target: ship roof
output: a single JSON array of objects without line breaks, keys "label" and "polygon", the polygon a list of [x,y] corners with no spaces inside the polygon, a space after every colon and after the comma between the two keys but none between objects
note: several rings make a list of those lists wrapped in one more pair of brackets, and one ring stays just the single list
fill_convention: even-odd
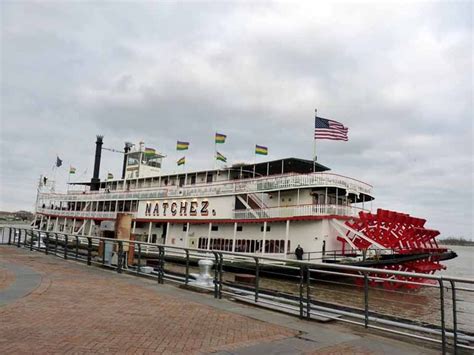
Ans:
[{"label": "ship roof", "polygon": [[[209,172],[219,172],[230,170],[232,171],[253,172],[255,168],[255,176],[259,177],[264,176],[276,175],[292,173],[305,174],[316,172],[323,172],[331,169],[312,160],[291,157],[275,160],[256,163],[239,163],[219,169],[211,169],[178,173],[159,174],[162,176],[170,176],[198,174]],[[90,181],[86,182],[71,182],[70,185],[91,185]],[[114,180],[110,180],[107,182],[120,181],[124,179],[115,179]]]}]

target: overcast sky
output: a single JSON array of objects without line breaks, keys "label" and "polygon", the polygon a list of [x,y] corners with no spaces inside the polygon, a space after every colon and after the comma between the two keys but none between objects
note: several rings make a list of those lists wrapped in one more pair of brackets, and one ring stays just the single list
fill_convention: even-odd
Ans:
[{"label": "overcast sky", "polygon": [[[253,160],[254,144],[267,145],[270,159],[294,156],[311,159],[313,146],[314,108],[322,116],[340,121],[349,127],[349,142],[321,141],[317,144],[318,161],[338,173],[358,178],[374,185],[376,196],[374,206],[408,213],[428,219],[428,227],[441,230],[444,235],[473,237],[473,135],[472,2],[368,3],[303,4],[279,3],[184,2],[146,3],[92,1],[69,3],[3,1],[1,5],[1,183],[0,210],[33,209],[38,178],[42,173],[52,177],[51,169],[58,154],[65,162],[56,173],[59,188],[64,188],[69,164],[77,168],[76,180],[90,179],[93,168],[95,134],[103,134],[106,147],[121,149],[124,141],[143,142],[167,155],[164,170],[176,171],[175,162],[182,154],[174,150],[177,139],[190,141],[186,170],[213,167],[213,135],[216,130],[228,135],[228,141],[218,149],[232,162]],[[122,156],[104,150],[101,174],[120,175]]]}]

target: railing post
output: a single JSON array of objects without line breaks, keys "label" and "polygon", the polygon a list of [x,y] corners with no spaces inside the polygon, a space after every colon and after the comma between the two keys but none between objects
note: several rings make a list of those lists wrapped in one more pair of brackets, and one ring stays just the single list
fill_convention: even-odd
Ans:
[{"label": "railing post", "polygon": [[123,241],[119,240],[118,243],[118,248],[117,273],[122,273],[123,254]]},{"label": "railing post", "polygon": [[88,242],[87,251],[87,265],[91,265],[92,255],[92,239],[91,237],[87,237]]},{"label": "railing post", "polygon": [[456,296],[455,281],[451,280],[450,281],[452,292],[452,301],[453,321],[453,339],[454,355],[458,354],[457,353],[457,313]]},{"label": "railing post", "polygon": [[66,234],[64,234],[64,259],[68,260],[68,235]]},{"label": "railing post", "polygon": [[304,318],[304,310],[303,299],[304,279],[304,266],[302,265],[300,265],[300,269],[299,288],[299,305],[300,317],[301,319]]},{"label": "railing post", "polygon": [[54,252],[56,256],[57,255],[58,243],[58,235],[59,234],[55,233],[55,248]]},{"label": "railing post", "polygon": [[18,229],[18,234],[17,247],[19,248],[21,247],[20,243],[21,239],[21,229]]},{"label": "railing post", "polygon": [[9,232],[8,241],[8,245],[11,245],[12,233],[12,227],[9,227]]},{"label": "railing post", "polygon": [[309,319],[310,319],[311,315],[311,309],[310,286],[310,269],[307,265],[306,268],[306,293],[307,303],[306,318]]},{"label": "railing post", "polygon": [[33,251],[33,242],[34,244],[33,238],[34,234],[32,230],[31,232],[30,243],[30,251]]},{"label": "railing post", "polygon": [[49,250],[50,236],[49,232],[45,232],[46,236],[45,242],[46,240],[45,247],[45,255],[48,255],[49,254]]},{"label": "railing post", "polygon": [[103,240],[98,243],[102,243],[102,264],[104,267],[105,263],[105,255],[106,245],[107,241]]},{"label": "railing post", "polygon": [[164,265],[164,250],[163,246],[159,246],[159,252],[158,271],[158,282],[159,284],[163,284],[164,283],[163,279],[164,273],[163,269]]},{"label": "railing post", "polygon": [[442,340],[441,338],[442,348],[442,354],[446,354],[446,338],[445,319],[444,298],[444,288],[443,281],[441,278],[437,281],[439,282],[440,290],[440,303],[441,323],[441,332]]},{"label": "railing post", "polygon": [[79,236],[76,235],[75,238],[76,243],[75,244],[75,257],[76,261],[78,259],[79,249]]},{"label": "railing post", "polygon": [[219,261],[219,257],[217,252],[213,251],[213,253],[215,257],[215,261],[214,280],[214,298],[218,298],[218,285]]},{"label": "railing post", "polygon": [[188,285],[189,279],[189,250],[187,249],[185,250],[186,256],[186,261],[185,278],[185,285]]},{"label": "railing post", "polygon": [[138,260],[137,269],[137,273],[138,275],[141,271],[141,243],[136,244],[138,245]]},{"label": "railing post", "polygon": [[219,253],[220,258],[219,271],[219,287],[218,291],[219,299],[222,299],[222,291],[223,279],[222,281],[223,273],[223,254],[221,253]]},{"label": "railing post", "polygon": [[364,324],[365,328],[368,328],[369,322],[369,296],[368,291],[369,293],[368,284],[368,273],[366,272],[364,272]]},{"label": "railing post", "polygon": [[259,259],[258,257],[254,257],[255,261],[255,274],[256,278],[255,279],[255,300],[256,304],[258,302],[259,290],[259,274],[260,268],[259,263]]}]

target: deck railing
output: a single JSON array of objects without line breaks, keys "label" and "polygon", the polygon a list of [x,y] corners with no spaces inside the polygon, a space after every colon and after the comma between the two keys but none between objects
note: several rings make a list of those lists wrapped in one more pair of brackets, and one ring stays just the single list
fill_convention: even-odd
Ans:
[{"label": "deck railing", "polygon": [[341,205],[310,204],[305,205],[299,205],[278,207],[261,209],[234,210],[234,219],[254,219],[277,218],[301,217],[306,216],[325,216],[329,215],[346,216],[350,217],[357,216],[362,209],[353,206]]},{"label": "deck railing", "polygon": [[191,197],[206,197],[229,194],[262,192],[280,190],[299,188],[318,187],[337,187],[345,189],[352,193],[358,194],[363,193],[368,195],[372,195],[372,186],[361,181],[340,175],[329,173],[313,173],[309,174],[294,174],[271,177],[264,177],[253,179],[208,184],[179,186],[157,187],[144,189],[125,191],[116,191],[93,193],[88,192],[80,193],[63,194],[55,193],[40,193],[41,198],[55,199],[63,201],[93,201],[133,199],[149,199],[168,198]]},{"label": "deck railing", "polygon": [[[215,298],[227,296],[243,302],[284,312],[298,316],[303,319],[325,321],[339,321],[439,344],[441,353],[466,351],[470,354],[474,349],[474,279],[369,268],[335,264],[318,264],[302,261],[286,261],[282,259],[211,250],[211,251],[97,237],[93,236],[83,237],[69,234],[46,232],[26,228],[5,227],[0,232],[0,244],[19,247],[85,263],[114,269],[119,273],[125,272],[155,279],[159,285],[166,281],[187,285],[192,284],[197,272],[195,265],[197,260],[206,259],[214,261],[211,286],[192,285],[213,293]],[[235,273],[225,269],[230,266],[240,269],[251,282],[236,281]],[[112,258],[106,259],[106,249],[115,251]],[[151,258],[151,267],[145,268],[147,258]],[[176,263],[178,256],[182,262]],[[379,287],[380,283],[388,287]],[[279,276],[279,281],[272,281]]]}]

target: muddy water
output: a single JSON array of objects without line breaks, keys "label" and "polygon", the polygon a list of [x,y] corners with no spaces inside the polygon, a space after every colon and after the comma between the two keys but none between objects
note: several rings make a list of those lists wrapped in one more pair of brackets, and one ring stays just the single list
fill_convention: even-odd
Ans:
[{"label": "muddy water", "polygon": [[[390,290],[377,286],[370,286],[369,291],[369,310],[378,314],[393,317],[407,319],[416,323],[426,323],[436,325],[441,325],[440,289],[436,287],[422,287],[416,290],[399,289],[395,290]],[[363,287],[357,285],[348,280],[327,279],[323,280],[317,278],[310,281],[310,296],[312,300],[338,306],[364,310],[364,292]],[[474,334],[474,287],[469,286],[472,291],[464,291],[458,290],[456,296],[457,304],[458,330]],[[270,290],[295,296],[299,296],[299,280],[287,280],[261,277],[259,286],[261,290]],[[445,301],[445,320],[448,328],[452,328],[453,321],[452,312],[452,296],[450,288],[445,287],[444,297]],[[181,273],[185,272],[184,266],[176,264],[166,263],[165,268],[168,270]],[[223,281],[234,282],[235,274],[230,272],[224,272]],[[198,267],[190,267],[190,273],[198,273]],[[247,274],[254,274],[253,270],[248,270]],[[466,275],[455,275],[461,277],[469,277]],[[306,296],[306,288],[303,292]],[[457,285],[465,287],[465,285]]]}]

